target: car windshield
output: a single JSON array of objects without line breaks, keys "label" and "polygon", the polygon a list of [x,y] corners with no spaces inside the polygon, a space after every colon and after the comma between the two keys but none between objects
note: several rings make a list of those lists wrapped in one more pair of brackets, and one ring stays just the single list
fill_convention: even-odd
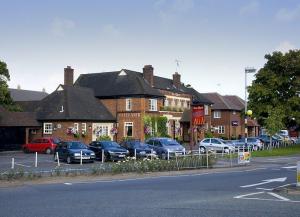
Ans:
[{"label": "car windshield", "polygon": [[87,148],[86,145],[80,142],[69,142],[69,148],[72,149],[86,149]]},{"label": "car windshield", "polygon": [[111,148],[115,147],[116,148],[120,148],[121,147],[118,143],[110,141],[105,141],[101,142],[101,143],[104,148]]},{"label": "car windshield", "polygon": [[163,145],[170,146],[176,146],[180,145],[178,142],[172,139],[162,139],[160,140]]},{"label": "car windshield", "polygon": [[135,142],[131,142],[131,145],[136,148],[144,148],[148,146],[146,143],[144,143],[137,141],[133,141]]}]

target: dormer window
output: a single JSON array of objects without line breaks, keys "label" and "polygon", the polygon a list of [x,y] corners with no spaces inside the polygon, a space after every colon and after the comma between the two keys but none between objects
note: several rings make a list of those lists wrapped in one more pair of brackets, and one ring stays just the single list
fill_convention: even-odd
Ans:
[{"label": "dormer window", "polygon": [[119,76],[124,76],[128,74],[123,70],[120,70],[122,71],[119,73]]}]

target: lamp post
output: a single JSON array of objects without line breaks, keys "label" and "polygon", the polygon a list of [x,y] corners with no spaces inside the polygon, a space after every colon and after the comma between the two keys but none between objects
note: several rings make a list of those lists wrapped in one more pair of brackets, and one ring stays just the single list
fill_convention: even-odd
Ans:
[{"label": "lamp post", "polygon": [[[247,107],[247,74],[251,73],[255,73],[256,71],[256,69],[252,67],[246,67],[245,70],[245,146],[247,146],[248,129],[247,122],[247,120],[248,114],[249,116],[252,115],[252,111],[250,109],[248,112]],[[249,112],[249,114],[247,113]]]}]

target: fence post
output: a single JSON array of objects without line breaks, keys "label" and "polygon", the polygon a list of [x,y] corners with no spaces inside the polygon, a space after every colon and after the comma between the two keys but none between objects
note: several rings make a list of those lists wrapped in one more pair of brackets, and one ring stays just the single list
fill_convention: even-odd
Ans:
[{"label": "fence post", "polygon": [[56,152],[57,164],[58,168],[60,165],[59,155],[58,152]]},{"label": "fence post", "polygon": [[37,152],[35,152],[35,167],[37,167]]},{"label": "fence post", "polygon": [[222,147],[222,157],[223,159],[224,151],[224,147]]},{"label": "fence post", "polygon": [[207,169],[208,167],[208,161],[209,163],[208,158],[208,151],[206,151],[206,157]]},{"label": "fence post", "polygon": [[101,158],[102,163],[104,163],[105,159],[104,149],[102,149],[102,153]]},{"label": "fence post", "polygon": [[80,151],[80,165],[82,165],[82,151]]},{"label": "fence post", "polygon": [[230,167],[232,167],[232,151],[231,150],[229,151],[230,157]]},{"label": "fence post", "polygon": [[200,150],[200,146],[198,149],[198,154],[200,160],[200,155],[201,151]]},{"label": "fence post", "polygon": [[136,153],[136,149],[134,149],[134,156],[136,161],[136,156],[137,158]]},{"label": "fence post", "polygon": [[150,158],[152,162],[153,156],[153,149],[151,149],[151,153]]},{"label": "fence post", "polygon": [[167,149],[167,159],[169,162],[169,157],[170,157],[169,153],[169,149]]},{"label": "fence post", "polygon": [[12,158],[12,162],[11,169],[14,169],[14,158]]}]

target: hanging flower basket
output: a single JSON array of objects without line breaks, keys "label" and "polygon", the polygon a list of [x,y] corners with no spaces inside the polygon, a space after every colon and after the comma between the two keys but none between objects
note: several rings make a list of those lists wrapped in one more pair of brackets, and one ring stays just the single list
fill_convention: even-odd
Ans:
[{"label": "hanging flower basket", "polygon": [[150,135],[151,133],[151,127],[146,125],[145,125],[144,129],[144,133],[147,135]]},{"label": "hanging flower basket", "polygon": [[112,135],[116,135],[118,133],[117,128],[113,127],[110,131],[110,132]]}]

